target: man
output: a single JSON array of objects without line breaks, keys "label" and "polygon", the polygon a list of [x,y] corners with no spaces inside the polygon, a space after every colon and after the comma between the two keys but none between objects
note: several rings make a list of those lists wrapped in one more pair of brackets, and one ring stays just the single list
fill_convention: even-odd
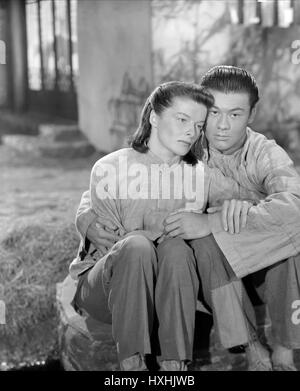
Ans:
[{"label": "man", "polygon": [[[291,160],[281,147],[247,127],[252,121],[255,115],[256,105],[259,99],[257,86],[253,77],[243,69],[227,66],[218,66],[211,69],[203,78],[201,84],[209,89],[216,101],[209,114],[205,134],[207,145],[204,152],[204,159],[210,167],[217,167],[227,176],[234,178],[239,184],[257,193],[257,203],[249,211],[246,227],[240,231],[240,227],[228,226],[229,233],[223,230],[219,214],[204,215],[200,216],[184,214],[171,215],[166,222],[165,232],[172,237],[180,236],[186,239],[200,238],[203,224],[208,222],[214,239],[226,258],[236,276],[240,278],[263,269],[265,280],[257,286],[267,305],[272,323],[272,332],[274,339],[272,361],[274,370],[296,370],[293,359],[293,349],[300,348],[300,325],[295,313],[300,299],[300,179]],[[201,251],[201,238],[192,242],[197,250]],[[240,232],[238,235],[231,235],[230,232]]]}]

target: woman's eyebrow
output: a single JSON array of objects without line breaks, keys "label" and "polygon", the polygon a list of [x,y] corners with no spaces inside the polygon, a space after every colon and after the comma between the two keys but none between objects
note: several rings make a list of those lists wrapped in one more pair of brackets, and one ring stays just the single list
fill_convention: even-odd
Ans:
[{"label": "woman's eyebrow", "polygon": [[183,112],[177,112],[178,115],[183,115],[190,118],[191,117],[187,114]]},{"label": "woman's eyebrow", "polygon": [[[185,117],[191,118],[188,114],[181,112],[177,112],[177,114],[187,116]],[[198,124],[203,123],[205,123],[205,120],[203,120],[195,122]]]}]

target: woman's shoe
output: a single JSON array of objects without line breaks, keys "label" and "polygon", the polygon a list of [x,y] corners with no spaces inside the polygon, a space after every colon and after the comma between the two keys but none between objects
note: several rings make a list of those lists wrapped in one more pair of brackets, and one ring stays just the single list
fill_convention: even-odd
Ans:
[{"label": "woman's shoe", "polygon": [[179,361],[177,360],[164,360],[160,362],[160,371],[187,371],[187,366],[184,360]]},{"label": "woman's shoe", "polygon": [[138,353],[134,355],[125,359],[120,362],[120,369],[123,371],[146,371],[148,370],[146,365],[145,362],[144,356]]}]

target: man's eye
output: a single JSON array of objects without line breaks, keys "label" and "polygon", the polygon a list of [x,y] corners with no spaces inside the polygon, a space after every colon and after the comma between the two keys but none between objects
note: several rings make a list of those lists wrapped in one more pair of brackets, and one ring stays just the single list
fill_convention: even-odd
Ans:
[{"label": "man's eye", "polygon": [[211,110],[209,113],[209,114],[214,115],[214,116],[218,114],[218,111],[214,110]]},{"label": "man's eye", "polygon": [[236,118],[240,116],[240,115],[236,113],[232,113],[231,116],[234,118]]},{"label": "man's eye", "polygon": [[183,123],[187,121],[185,118],[178,117],[177,119],[178,121]]}]

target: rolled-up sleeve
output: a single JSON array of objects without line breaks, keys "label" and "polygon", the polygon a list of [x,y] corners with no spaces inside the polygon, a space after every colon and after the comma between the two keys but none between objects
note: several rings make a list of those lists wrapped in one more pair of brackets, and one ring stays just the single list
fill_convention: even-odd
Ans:
[{"label": "rolled-up sleeve", "polygon": [[75,221],[75,225],[78,232],[82,240],[84,244],[85,242],[87,231],[90,225],[95,219],[97,215],[92,209],[90,203],[90,193],[91,192],[88,191],[84,192],[81,198],[80,204],[77,210]]},{"label": "rolled-up sleeve", "polygon": [[269,143],[260,152],[252,163],[256,166],[256,177],[257,185],[262,185],[266,194],[266,199],[260,201],[257,206],[252,206],[249,212],[246,227],[238,234],[231,234],[223,230],[219,214],[209,216],[210,227],[217,242],[237,276],[241,277],[274,264],[289,257],[300,253],[300,179],[293,163],[284,150],[275,143]]}]

